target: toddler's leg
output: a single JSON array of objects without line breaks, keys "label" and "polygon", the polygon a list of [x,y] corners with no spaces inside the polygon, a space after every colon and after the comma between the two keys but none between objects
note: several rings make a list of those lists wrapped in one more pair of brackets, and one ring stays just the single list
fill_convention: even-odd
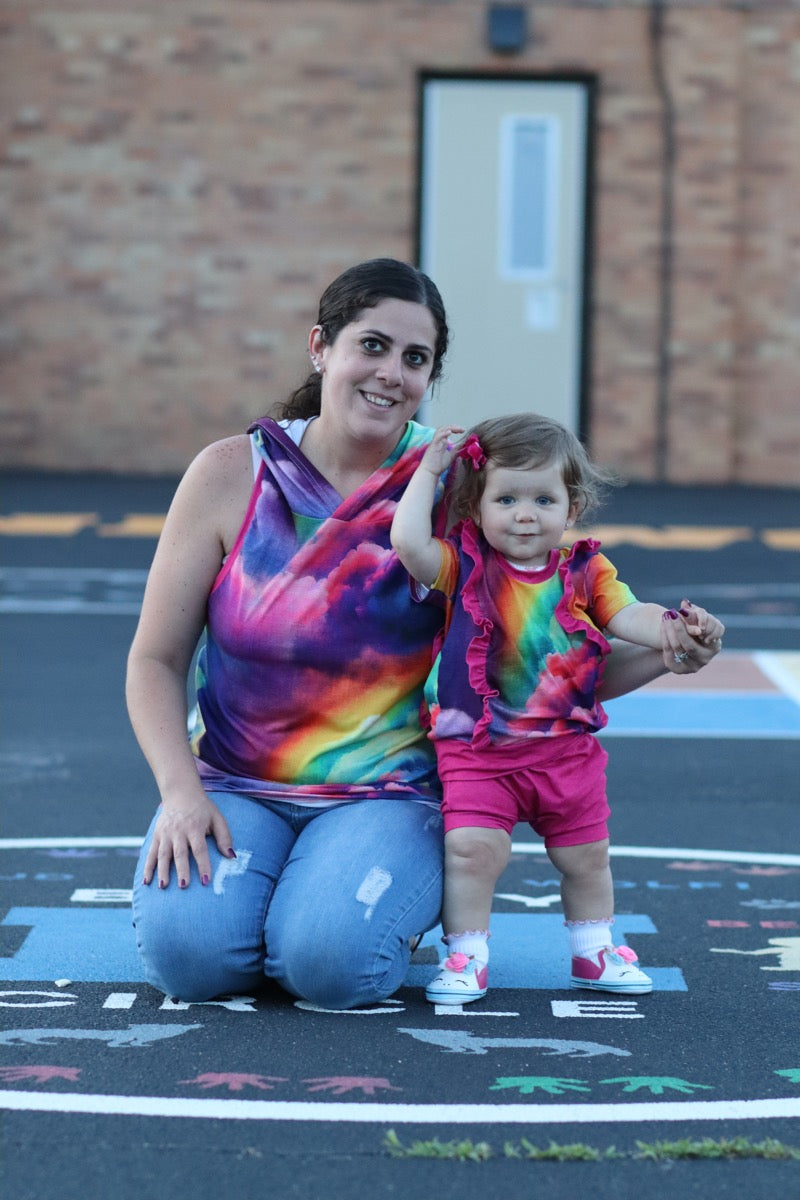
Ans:
[{"label": "toddler's leg", "polygon": [[445,837],[445,868],[443,925],[448,953],[437,974],[426,989],[426,999],[439,1004],[459,1004],[481,998],[487,992],[489,923],[494,887],[509,859],[511,838],[504,830],[492,828],[461,827],[449,830]]},{"label": "toddler's leg", "polygon": [[608,854],[608,839],[597,842],[565,847],[548,847],[548,855],[562,876],[561,893],[572,958],[571,986],[640,995],[652,990],[652,981],[636,966],[637,956],[627,947],[613,947],[610,928],[613,923],[613,883]]},{"label": "toddler's leg", "polygon": [[610,842],[605,840],[581,845],[548,847],[548,856],[561,875],[561,896],[566,922],[612,921],[614,904],[613,883],[608,851]]}]

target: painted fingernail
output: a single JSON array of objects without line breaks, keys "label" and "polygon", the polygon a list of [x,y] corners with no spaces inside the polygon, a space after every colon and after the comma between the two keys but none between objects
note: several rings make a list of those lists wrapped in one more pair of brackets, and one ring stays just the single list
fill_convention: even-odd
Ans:
[{"label": "painted fingernail", "polygon": [[179,882],[180,889],[181,888],[185,888],[187,887],[187,883],[186,879],[182,878],[181,878]]},{"label": "painted fingernail", "polygon": [[167,887],[167,883],[163,880],[159,880],[159,889],[163,890]]},{"label": "painted fingernail", "polygon": [[686,618],[690,616],[690,611],[682,606],[679,611],[680,615]]},{"label": "painted fingernail", "polygon": [[235,858],[237,857],[233,847],[229,847],[226,852],[227,858]]},{"label": "painted fingernail", "polygon": [[672,609],[667,609],[662,615],[662,620],[675,620],[679,619],[679,614],[676,610]]},{"label": "painted fingernail", "polygon": [[210,880],[209,879],[209,875],[207,874],[203,874],[202,877],[202,885],[207,886]]}]

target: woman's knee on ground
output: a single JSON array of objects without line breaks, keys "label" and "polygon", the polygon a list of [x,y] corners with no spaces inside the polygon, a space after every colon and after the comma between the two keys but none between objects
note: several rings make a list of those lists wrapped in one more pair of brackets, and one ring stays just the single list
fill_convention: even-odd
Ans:
[{"label": "woman's knee on ground", "polygon": [[332,937],[316,937],[308,929],[302,937],[281,936],[277,943],[274,937],[270,940],[268,931],[269,952],[267,963],[267,973],[286,990],[304,1001],[329,1009],[343,1010],[384,1000],[400,987],[407,972],[410,954],[409,945],[398,937],[381,947],[363,943],[355,945],[352,936]]},{"label": "woman's knee on ground", "polygon": [[159,919],[154,921],[140,915],[136,922],[137,944],[148,982],[169,996],[188,1002],[201,1002],[218,996],[246,993],[263,984],[263,944],[248,947],[240,944],[223,929],[216,930],[196,913],[192,914],[187,913],[174,921]]}]

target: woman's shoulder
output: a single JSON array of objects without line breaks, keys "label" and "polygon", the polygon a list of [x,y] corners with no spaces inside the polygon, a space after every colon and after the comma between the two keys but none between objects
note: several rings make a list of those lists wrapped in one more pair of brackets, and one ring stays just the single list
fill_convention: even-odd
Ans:
[{"label": "woman's shoulder", "polygon": [[225,438],[209,444],[199,451],[188,467],[182,482],[184,488],[201,489],[207,494],[219,497],[229,493],[240,494],[242,487],[247,487],[248,495],[254,480],[253,463],[250,438],[246,433]]},{"label": "woman's shoulder", "polygon": [[246,434],[237,434],[211,443],[200,450],[191,463],[187,471],[204,478],[217,480],[224,482],[238,475],[244,465],[250,466],[252,460],[250,436]]},{"label": "woman's shoulder", "polygon": [[191,462],[181,482],[179,490],[185,505],[203,520],[207,519],[218,526],[224,544],[229,545],[236,535],[246,512],[254,482],[254,474],[250,440],[248,434],[240,434],[211,443],[202,449]]}]

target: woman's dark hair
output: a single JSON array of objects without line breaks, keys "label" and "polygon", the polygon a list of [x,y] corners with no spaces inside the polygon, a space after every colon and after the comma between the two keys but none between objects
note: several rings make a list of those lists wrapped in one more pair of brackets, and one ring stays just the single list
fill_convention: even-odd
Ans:
[{"label": "woman's dark hair", "polygon": [[[317,322],[325,342],[332,346],[341,330],[357,318],[364,309],[374,307],[384,299],[399,299],[421,304],[427,307],[434,321],[436,332],[431,382],[438,377],[447,348],[449,334],[443,302],[437,287],[429,277],[409,264],[390,258],[376,258],[356,265],[344,271],[325,290],[320,300]],[[299,419],[318,415],[320,411],[321,376],[313,371],[303,383],[284,401],[277,404],[271,414],[278,419]]]},{"label": "woman's dark hair", "polygon": [[[614,472],[591,462],[583,445],[575,434],[553,419],[534,413],[523,413],[515,415],[488,419],[473,426],[468,433],[476,436],[487,459],[497,466],[515,469],[530,469],[554,463],[559,467],[571,504],[575,506],[579,518],[601,502],[608,486],[620,482]],[[474,469],[471,461],[457,460],[451,503],[457,517],[476,516],[486,484],[486,469]]]}]

